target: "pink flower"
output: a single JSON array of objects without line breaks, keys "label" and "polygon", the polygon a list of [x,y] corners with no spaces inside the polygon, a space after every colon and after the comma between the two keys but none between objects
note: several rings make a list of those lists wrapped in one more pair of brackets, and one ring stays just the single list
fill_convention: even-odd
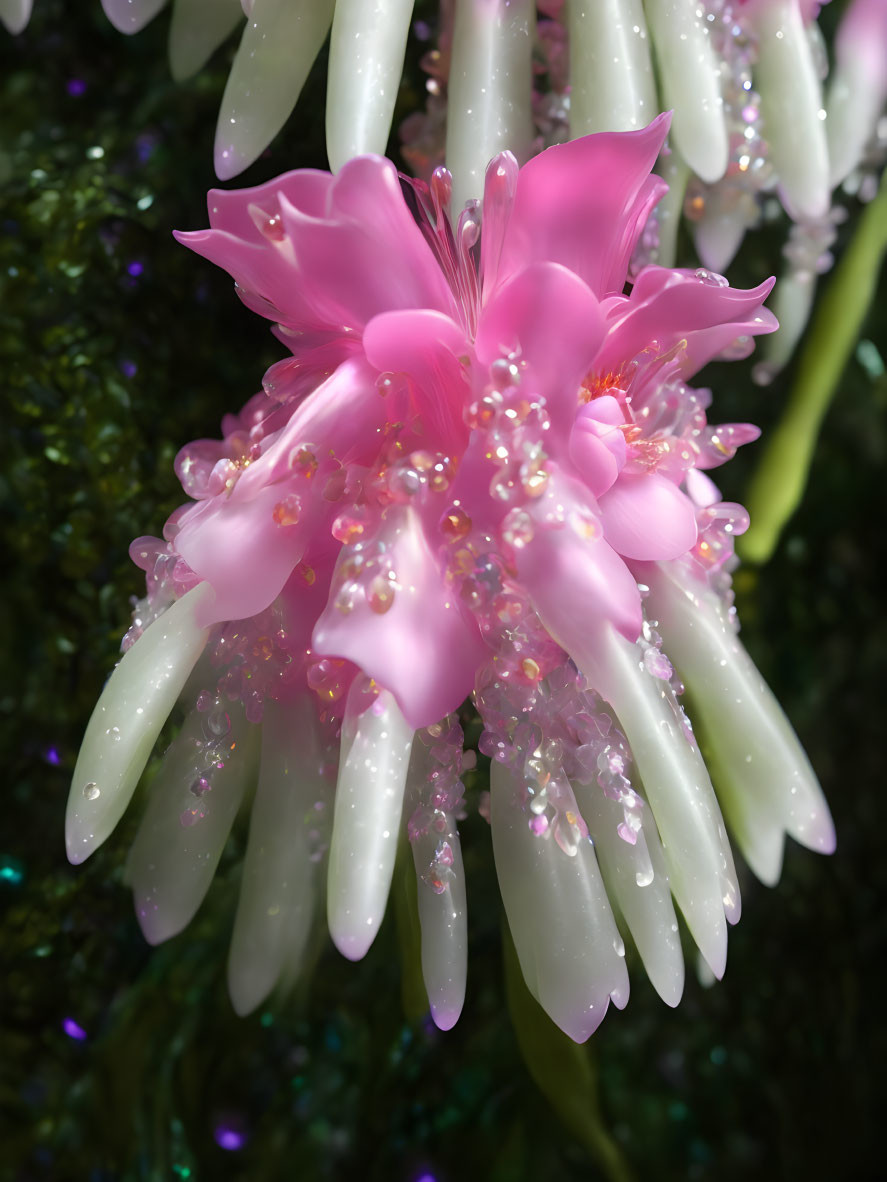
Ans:
[{"label": "pink flower", "polygon": [[[728,597],[732,536],[745,526],[741,507],[722,504],[702,473],[758,434],[748,426],[708,427],[708,394],[685,383],[707,361],[776,326],[762,304],[771,284],[739,292],[711,273],[646,268],[624,295],[629,258],[663,183],[649,174],[669,125],[663,117],[638,133],[597,135],[547,150],[520,170],[508,153],[490,163],[482,206],[469,205],[451,230],[448,175],[438,171],[430,186],[401,180],[387,160],[359,157],[336,175],[297,171],[252,191],[210,194],[211,229],[179,238],[232,273],[243,302],[271,320],[291,355],[266,374],[265,391],[224,424],[225,440],[185,447],[176,467],[193,502],[172,516],[162,541],[139,539],[132,552],[150,579],[126,655],[104,694],[80,759],[69,809],[69,856],[79,862],[105,837],[122,810],[164,717],[206,647],[194,676],[201,692],[130,859],[138,913],[152,940],[179,930],[198,906],[242,791],[251,731],[262,730],[261,772],[229,975],[236,1006],[248,1010],[291,968],[310,921],[311,876],[302,863],[324,857],[324,826],[297,819],[329,813],[331,774],[338,762],[328,873],[328,921],[337,947],[356,960],[370,947],[384,912],[403,807],[417,870],[425,979],[436,1022],[452,1026],[465,996],[465,902],[457,821],[462,814],[463,735],[454,713],[472,693],[484,727],[479,750],[492,758],[491,826],[503,898],[527,983],[554,1019],[577,1040],[589,1036],[612,1000],[623,1006],[629,986],[609,898],[615,898],[660,994],[675,1005],[684,979],[672,894],[715,973],[724,972],[727,921],[739,917],[738,887],[718,806],[678,696],[682,689],[657,631],[659,615],[673,620],[671,637],[697,682],[710,682],[706,719],[718,731],[726,711],[749,714],[752,732],[739,725],[742,764],[724,779],[735,825],[764,878],[777,876],[784,832],[823,849],[832,841],[829,818],[802,753],[734,637]],[[746,762],[760,785],[777,782],[779,795],[749,816]],[[298,938],[269,921],[268,900],[283,895]],[[127,709],[122,748],[105,742],[121,702]],[[132,706],[147,675],[147,704],[134,721]],[[771,767],[761,767],[762,729]]]}]

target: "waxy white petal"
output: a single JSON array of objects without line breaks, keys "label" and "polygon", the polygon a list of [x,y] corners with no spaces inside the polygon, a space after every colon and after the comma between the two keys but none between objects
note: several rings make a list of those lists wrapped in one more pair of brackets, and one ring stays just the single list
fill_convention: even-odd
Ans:
[{"label": "waxy white petal", "polygon": [[719,180],[725,173],[728,162],[728,139],[720,83],[720,66],[712,45],[703,7],[695,0],[646,0],[645,10],[655,46],[662,86],[662,107],[675,109],[671,134],[685,160],[702,179],[710,183]]},{"label": "waxy white petal", "polygon": [[208,631],[197,624],[199,609],[211,599],[212,589],[203,582],[183,596],[149,627],[123,657],[108,680],[90,719],[79,753],[67,805],[66,840],[68,859],[75,864],[82,862],[110,835],[126,808],[162,728],[206,644]]},{"label": "waxy white petal", "polygon": [[33,4],[33,0],[0,0],[0,21],[12,35],[17,35],[25,29],[30,19]]},{"label": "waxy white petal", "polygon": [[885,84],[883,79],[872,76],[855,62],[839,63],[830,80],[826,105],[826,131],[830,168],[830,185],[835,188],[855,169],[862,159],[867,145],[874,132],[885,102]]},{"label": "waxy white petal", "polygon": [[661,155],[657,165],[657,171],[670,187],[655,207],[655,216],[657,220],[659,241],[655,259],[657,265],[670,268],[675,266],[677,237],[682,215],[686,189],[691,170],[676,148],[672,147],[671,153]]},{"label": "waxy white petal", "polygon": [[536,6],[529,0],[457,0],[447,99],[446,163],[453,176],[452,214],[455,222],[466,201],[482,197],[486,166],[500,151],[511,150],[521,162],[527,158],[532,140],[531,94],[532,84],[531,58]]},{"label": "waxy white petal", "polygon": [[[418,909],[421,931],[421,958],[423,977],[434,1022],[442,1030],[450,1030],[459,1018],[464,1004],[467,969],[467,912],[465,878],[457,825],[451,814],[444,814],[444,827],[433,827],[429,832],[411,843],[417,881]],[[438,844],[446,842],[453,860],[444,876],[445,884],[439,894],[427,881]]]},{"label": "waxy white petal", "polygon": [[727,620],[715,595],[702,586],[682,585],[661,567],[650,568],[648,609],[658,620],[666,649],[692,694],[694,715],[704,732],[723,808],[747,861],[762,881],[772,885],[779,876],[784,831],[811,849],[830,854],[835,847],[835,834],[829,811],[811,766],[786,717]]},{"label": "waxy white petal", "polygon": [[755,371],[759,381],[771,380],[790,360],[809,320],[817,285],[817,275],[812,271],[792,270],[777,280],[769,305],[779,322],[779,328],[763,341],[764,360],[757,365]]},{"label": "waxy white petal", "polygon": [[236,1013],[247,1014],[264,1001],[283,975],[292,972],[302,959],[316,910],[320,856],[331,820],[333,783],[326,773],[330,755],[319,741],[317,711],[314,702],[306,695],[286,703],[266,700],[262,725],[261,765],[257,789],[250,813],[250,830],[228,962],[228,988]]},{"label": "waxy white petal", "polygon": [[810,43],[797,0],[769,0],[756,9],[756,28],[758,35],[758,59],[755,69],[755,84],[761,96],[763,134],[769,145],[769,154],[779,179],[779,186],[788,212],[797,219],[821,218],[829,207],[829,166],[820,82]]},{"label": "waxy white petal", "polygon": [[154,18],[164,6],[168,0],[102,0],[102,6],[106,15],[112,24],[122,33],[131,34],[138,32]]},{"label": "waxy white petal", "polygon": [[327,151],[332,171],[337,171],[351,158],[365,153],[385,154],[396,99],[403,69],[404,54],[414,0],[337,0],[332,26],[326,112],[326,131]]},{"label": "waxy white petal", "polygon": [[243,19],[243,10],[240,0],[175,0],[169,35],[169,59],[172,76],[178,82],[193,75],[203,66],[214,51]]},{"label": "waxy white petal", "polygon": [[246,722],[239,704],[229,708],[230,728],[211,750],[221,765],[206,776],[212,787],[200,797],[191,789],[201,774],[202,744],[206,742],[205,716],[193,709],[180,734],[169,749],[150,791],[146,811],[138,829],[127,863],[127,879],[132,885],[137,918],[147,940],[155,945],[181,932],[195,915],[210,886],[246,788],[255,770],[259,729]]},{"label": "waxy white petal", "polygon": [[293,109],[314,61],[324,42],[332,20],[334,0],[255,0],[225,88],[215,138],[215,171],[221,180],[231,179],[255,161],[281,128]]},{"label": "waxy white petal", "polygon": [[670,1006],[676,1006],[681,998],[684,982],[684,960],[677,921],[663,855],[654,820],[648,809],[634,845],[624,840],[616,830],[624,818],[624,810],[618,802],[607,797],[597,785],[574,784],[577,802],[593,839],[598,861],[609,895],[619,909],[632,936],[651,982],[662,999]]},{"label": "waxy white petal", "polygon": [[698,254],[705,267],[719,274],[723,274],[737,253],[748,227],[747,215],[728,191],[725,198],[716,187],[706,192],[705,209],[700,220],[693,224],[694,243]]},{"label": "waxy white petal", "polygon": [[646,126],[659,113],[642,0],[571,0],[567,9],[570,55],[570,131],[573,138],[595,132],[635,130]]},{"label": "waxy white petal", "polygon": [[608,627],[601,630],[592,644],[575,644],[568,651],[594,687],[611,705],[630,745],[661,839],[671,888],[696,943],[718,977],[722,977],[726,963],[727,941],[725,903],[732,911],[738,893],[732,863],[724,854],[719,830],[720,814],[707,772],[697,747],[687,739],[661,682],[644,669],[639,649]]},{"label": "waxy white petal", "polygon": [[350,689],[342,726],[341,750],[329,863],[327,908],[330,931],[337,948],[350,959],[359,960],[365,955],[377,933],[385,911],[394,866],[413,731],[405,721],[392,694],[383,689],[370,707],[358,714],[364,702],[359,676]]},{"label": "waxy white petal", "polygon": [[612,999],[620,1008],[628,1001],[629,984],[623,948],[591,842],[583,839],[574,857],[567,855],[550,835],[535,835],[528,826],[528,814],[520,803],[521,784],[508,769],[494,760],[491,767],[491,821],[494,855],[502,899],[526,985],[555,1023],[577,1042],[584,1042],[599,1026]]}]

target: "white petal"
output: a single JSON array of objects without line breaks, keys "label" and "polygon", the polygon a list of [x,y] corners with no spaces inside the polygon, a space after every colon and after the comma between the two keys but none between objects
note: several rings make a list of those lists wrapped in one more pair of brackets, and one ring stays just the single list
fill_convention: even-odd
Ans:
[{"label": "white petal", "polygon": [[729,188],[723,193],[717,187],[708,191],[705,198],[705,209],[701,218],[692,228],[696,249],[705,267],[719,274],[723,274],[737,253],[749,224],[747,213],[742,202],[737,200]]},{"label": "white petal", "polygon": [[447,99],[446,163],[453,175],[452,212],[455,221],[467,200],[482,197],[486,167],[494,155],[509,149],[522,161],[528,157],[532,138],[531,97],[532,82],[531,59],[536,7],[530,0],[457,0]]},{"label": "white petal", "polygon": [[724,901],[735,893],[735,877],[723,854],[719,832],[720,814],[707,772],[697,747],[687,740],[661,682],[644,670],[638,647],[608,627],[599,633],[595,643],[570,653],[594,688],[610,703],[627,738],[660,834],[671,888],[695,941],[718,977],[722,976],[726,963],[727,941]]},{"label": "white petal", "polygon": [[102,0],[102,6],[106,15],[114,27],[123,33],[128,34],[136,33],[151,21],[166,4],[166,0]]},{"label": "white petal", "polygon": [[684,961],[677,921],[658,833],[652,815],[646,816],[634,846],[619,837],[617,829],[623,819],[624,811],[618,802],[609,798],[595,785],[575,784],[574,788],[581,812],[593,838],[599,864],[608,893],[618,907],[634,940],[651,982],[662,999],[670,1006],[676,1006],[682,994],[684,982]]},{"label": "white petal", "polygon": [[393,873],[410,751],[414,733],[402,716],[391,693],[382,689],[373,705],[360,714],[363,677],[357,677],[350,690],[343,722],[339,772],[336,792],[328,878],[328,922],[334,943],[347,958],[357,961],[365,955],[377,933],[384,914]]},{"label": "white petal", "polygon": [[810,848],[827,854],[835,848],[835,834],[828,808],[812,768],[785,715],[724,616],[716,597],[703,587],[683,587],[662,568],[651,570],[649,610],[659,621],[666,648],[693,696],[693,712],[705,733],[723,807],[747,861],[762,880],[770,885],[779,877],[783,830]]},{"label": "white petal", "polygon": [[868,142],[875,130],[884,102],[884,86],[882,80],[872,77],[856,63],[846,62],[837,65],[830,80],[826,108],[827,114],[826,131],[830,169],[830,185],[835,188],[857,167],[863,156]]},{"label": "white petal", "polygon": [[168,751],[150,791],[148,802],[127,862],[127,877],[132,885],[137,916],[146,939],[155,945],[181,932],[193,918],[209,888],[256,761],[258,729],[246,722],[239,705],[229,709],[230,728],[210,751],[224,765],[205,775],[212,787],[199,797],[191,790],[207,758],[205,716],[194,710],[188,717],[182,731]]},{"label": "white petal", "polygon": [[728,140],[720,84],[720,64],[713,50],[703,8],[696,0],[648,0],[645,6],[662,82],[664,108],[674,107],[672,135],[682,155],[690,166],[703,180],[712,183],[724,176],[728,161]]},{"label": "white petal", "polygon": [[822,218],[829,206],[829,166],[824,122],[820,116],[822,105],[821,87],[808,36],[797,0],[769,0],[756,8],[756,25],[758,33],[758,59],[755,69],[755,83],[762,100],[763,129],[784,201],[789,212],[796,219]]},{"label": "white petal", "polygon": [[767,381],[771,380],[790,360],[809,320],[817,285],[817,275],[812,271],[799,271],[795,270],[779,278],[773,292],[770,305],[779,322],[779,328],[765,339],[763,346],[764,359],[756,368],[756,376],[764,375]]},{"label": "white petal", "polygon": [[255,0],[225,88],[217,127],[215,145],[215,170],[221,180],[231,179],[255,161],[282,127],[295,105],[312,65],[324,42],[332,20],[334,0]]},{"label": "white petal", "polygon": [[251,809],[249,837],[228,963],[228,987],[235,1011],[242,1015],[250,1012],[266,998],[284,974],[295,973],[302,958],[316,910],[320,856],[331,820],[333,784],[325,772],[331,757],[320,740],[315,704],[306,696],[284,704],[267,701],[262,724],[261,767],[256,795]]},{"label": "white petal", "polygon": [[571,73],[570,112],[570,131],[573,138],[594,132],[635,130],[646,126],[659,112],[655,89],[646,25],[641,0],[593,0],[589,3],[570,3],[567,8]]},{"label": "white petal", "polygon": [[404,54],[414,0],[337,0],[331,34],[326,114],[327,151],[332,171],[337,171],[351,158],[365,153],[385,154],[396,99],[403,69]]},{"label": "white petal", "polygon": [[66,842],[69,861],[75,864],[82,862],[110,835],[126,808],[162,728],[206,644],[208,631],[197,624],[198,609],[213,595],[210,586],[203,582],[182,597],[148,628],[123,657],[106,684],[87,726],[75,769],[66,813]]},{"label": "white petal", "polygon": [[195,74],[205,63],[209,57],[243,19],[243,10],[240,0],[175,0],[169,36],[169,57],[172,76],[178,82]]},{"label": "white petal", "polygon": [[520,784],[508,769],[494,761],[491,768],[491,825],[496,868],[505,911],[526,984],[553,1021],[576,1042],[584,1042],[601,1023],[611,999],[622,1007],[627,999],[629,986],[623,948],[590,840],[582,841],[575,856],[568,856],[549,835],[536,836],[528,827],[528,814],[520,804]]},{"label": "white petal", "polygon": [[[443,824],[411,843],[417,879],[418,908],[421,931],[421,957],[423,976],[434,1022],[442,1030],[450,1030],[459,1018],[464,1004],[467,968],[467,913],[465,881],[458,830],[455,820],[450,814],[441,814]],[[453,861],[442,877],[443,889],[438,892],[428,882],[438,844],[446,842]]]},{"label": "white petal", "polygon": [[0,0],[0,21],[12,35],[17,35],[25,29],[30,19],[33,0]]},{"label": "white petal", "polygon": [[677,237],[682,214],[686,188],[690,173],[689,167],[680,155],[676,148],[672,147],[671,153],[661,155],[657,165],[657,171],[667,183],[669,187],[668,191],[654,208],[658,224],[659,242],[655,258],[657,265],[670,268],[675,266]]}]

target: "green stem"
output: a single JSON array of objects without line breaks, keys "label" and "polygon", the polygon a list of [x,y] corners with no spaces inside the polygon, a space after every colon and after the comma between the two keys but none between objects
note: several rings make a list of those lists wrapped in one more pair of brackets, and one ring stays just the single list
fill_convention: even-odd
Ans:
[{"label": "green stem", "polygon": [[738,541],[737,549],[744,560],[761,564],[770,559],[787,522],[801,502],[822,423],[858,337],[873,298],[887,243],[887,176],[885,172],[878,196],[865,208],[858,227],[816,309],[797,370],[792,392],[780,423],[771,434],[745,499],[752,521],[751,530]]}]

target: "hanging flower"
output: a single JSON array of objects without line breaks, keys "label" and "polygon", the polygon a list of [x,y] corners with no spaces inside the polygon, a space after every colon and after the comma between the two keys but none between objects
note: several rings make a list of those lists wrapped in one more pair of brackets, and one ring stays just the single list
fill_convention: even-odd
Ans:
[{"label": "hanging flower", "polygon": [[771,284],[739,292],[713,273],[645,268],[625,295],[628,259],[664,184],[649,174],[669,126],[662,117],[640,132],[597,135],[547,150],[520,170],[507,152],[490,163],[482,205],[468,205],[451,230],[448,174],[438,170],[430,185],[400,180],[389,161],[361,156],[338,173],[296,171],[254,190],[210,193],[210,229],[179,238],[233,274],[241,300],[268,319],[292,355],[270,368],[262,392],[223,424],[224,439],[186,446],[175,465],[191,501],[171,516],[163,537],[132,544],[149,588],[83,741],[68,808],[68,857],[79,863],[106,838],[125,808],[163,723],[182,692],[189,713],[154,786],[128,865],[139,919],[152,941],[180,931],[199,906],[254,768],[259,773],[228,975],[235,1006],[244,1012],[297,972],[326,859],[328,924],[337,947],[355,960],[369,949],[383,916],[403,824],[415,859],[425,981],[435,1022],[448,1029],[463,1007],[466,961],[466,904],[458,828],[466,756],[457,712],[470,695],[484,727],[479,750],[492,759],[489,815],[502,898],[527,984],[555,1021],[577,1041],[589,1037],[611,1001],[624,1006],[629,987],[615,906],[664,1000],[677,1004],[684,972],[673,898],[713,972],[724,972],[727,923],[739,918],[739,890],[720,811],[680,696],[686,681],[710,750],[724,810],[751,865],[766,882],[777,880],[785,833],[823,852],[834,845],[829,812],[793,733],[738,641],[729,585],[733,538],[748,524],[741,506],[722,503],[705,474],[758,432],[746,425],[708,426],[708,393],[686,383],[711,357],[743,354],[775,321],[762,306]]}]

